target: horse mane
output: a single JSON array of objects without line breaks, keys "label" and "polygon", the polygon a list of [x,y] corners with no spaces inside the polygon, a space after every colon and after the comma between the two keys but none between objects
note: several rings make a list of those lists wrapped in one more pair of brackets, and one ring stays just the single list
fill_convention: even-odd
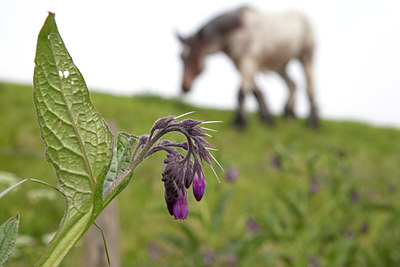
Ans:
[{"label": "horse mane", "polygon": [[251,8],[244,6],[234,10],[224,13],[214,18],[199,29],[197,33],[193,37],[197,40],[201,42],[207,42],[219,37],[223,36],[229,33],[233,30],[238,28],[242,26],[242,16],[246,10],[248,10]]}]

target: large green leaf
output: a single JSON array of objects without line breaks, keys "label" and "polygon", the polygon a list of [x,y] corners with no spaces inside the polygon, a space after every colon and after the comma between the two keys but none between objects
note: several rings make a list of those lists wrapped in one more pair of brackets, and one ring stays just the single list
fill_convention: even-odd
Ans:
[{"label": "large green leaf", "polygon": [[95,203],[95,192],[96,188],[103,189],[97,185],[102,184],[111,161],[112,153],[113,138],[108,126],[92,104],[84,79],[72,60],[57,29],[54,14],[50,13],[38,37],[34,76],[34,89],[33,96],[42,137],[45,143],[47,159],[52,164],[56,171],[58,179],[58,186],[61,192],[65,194],[67,201],[67,205],[62,225],[38,265],[57,265],[69,250],[79,239],[90,225],[94,219],[92,215]]},{"label": "large green leaf", "polygon": [[7,259],[10,254],[14,251],[15,247],[15,242],[17,237],[19,222],[19,216],[18,213],[15,217],[11,218],[5,222],[0,226],[0,266],[2,266]]}]

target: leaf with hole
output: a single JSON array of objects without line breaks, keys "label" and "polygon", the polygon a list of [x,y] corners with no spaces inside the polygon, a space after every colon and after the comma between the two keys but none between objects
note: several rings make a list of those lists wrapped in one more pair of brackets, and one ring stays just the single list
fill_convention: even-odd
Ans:
[{"label": "leaf with hole", "polygon": [[35,61],[33,97],[42,137],[45,145],[47,160],[54,166],[58,179],[58,187],[65,196],[67,201],[66,209],[62,223],[56,235],[38,264],[43,265],[57,265],[88,228],[103,208],[102,198],[97,197],[96,190],[101,190],[112,156],[113,137],[107,125],[92,103],[84,80],[80,72],[73,62],[58,31],[54,18],[54,14],[50,12],[39,34]]}]

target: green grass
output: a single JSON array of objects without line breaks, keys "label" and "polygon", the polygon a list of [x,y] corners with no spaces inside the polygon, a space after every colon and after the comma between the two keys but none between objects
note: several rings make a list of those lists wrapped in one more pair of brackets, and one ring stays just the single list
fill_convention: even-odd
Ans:
[{"label": "green grass", "polygon": [[[120,97],[92,92],[92,100],[103,117],[116,123],[119,130],[139,135],[147,133],[156,119],[171,114],[178,115],[194,110],[193,119],[225,121],[211,126],[218,131],[210,141],[218,148],[213,154],[225,168],[234,167],[239,169],[240,175],[235,183],[227,183],[222,172],[218,171],[221,181],[220,185],[210,169],[206,167],[206,178],[209,185],[202,201],[198,204],[193,197],[189,198],[189,216],[187,221],[181,222],[172,220],[165,207],[161,179],[163,153],[148,159],[136,170],[131,183],[119,197],[121,232],[122,266],[202,266],[208,260],[216,266],[229,266],[229,262],[238,262],[240,266],[393,266],[400,265],[400,163],[400,130],[379,128],[353,122],[322,121],[322,128],[316,131],[306,128],[303,120],[287,121],[277,117],[275,127],[268,127],[260,122],[257,114],[250,114],[248,129],[242,132],[236,131],[231,124],[233,111],[199,108],[188,105],[176,99],[164,99],[153,96]],[[55,173],[44,157],[44,150],[35,116],[30,86],[0,83],[0,172],[0,190],[6,188],[9,180],[27,178],[37,178],[56,185]],[[0,223],[19,212],[21,216],[19,247],[6,266],[31,266],[45,249],[44,235],[55,232],[63,215],[64,199],[54,191],[32,183],[26,183],[0,201]],[[65,259],[63,266],[75,266],[82,263],[83,247],[81,243]],[[250,221],[256,224],[252,232],[247,229]],[[149,248],[153,253],[157,259],[150,259]]]}]

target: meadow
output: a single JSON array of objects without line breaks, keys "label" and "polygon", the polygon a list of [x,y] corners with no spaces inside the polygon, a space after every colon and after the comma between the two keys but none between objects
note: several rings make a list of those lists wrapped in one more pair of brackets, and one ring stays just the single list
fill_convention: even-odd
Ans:
[{"label": "meadow", "polygon": [[[322,120],[319,131],[307,128],[303,119],[287,120],[277,117],[273,127],[262,124],[257,114],[251,113],[248,127],[241,133],[232,127],[233,110],[206,109],[189,105],[178,99],[165,99],[148,95],[121,97],[105,94],[91,93],[94,104],[104,118],[116,124],[119,130],[139,135],[147,133],[156,119],[172,114],[178,115],[191,111],[197,111],[189,117],[202,120],[220,120],[224,123],[210,125],[216,132],[207,140],[219,150],[212,153],[226,170],[225,174],[219,170],[220,184],[209,167],[204,168],[208,185],[203,200],[197,203],[190,193],[188,220],[176,221],[169,215],[164,203],[162,177],[164,153],[160,153],[149,158],[136,169],[131,183],[118,198],[121,238],[121,266],[192,266],[400,266],[400,130],[375,127],[355,122]],[[0,191],[24,178],[38,178],[56,186],[55,172],[46,160],[32,100],[32,86],[7,83],[0,83]],[[4,266],[32,266],[41,255],[51,234],[57,229],[65,208],[64,198],[55,191],[33,183],[26,183],[0,200],[0,223],[19,212],[21,219],[17,250]],[[78,266],[82,264],[83,246],[81,241],[66,258],[61,266]],[[225,179],[230,170],[238,170],[237,178]]]}]

